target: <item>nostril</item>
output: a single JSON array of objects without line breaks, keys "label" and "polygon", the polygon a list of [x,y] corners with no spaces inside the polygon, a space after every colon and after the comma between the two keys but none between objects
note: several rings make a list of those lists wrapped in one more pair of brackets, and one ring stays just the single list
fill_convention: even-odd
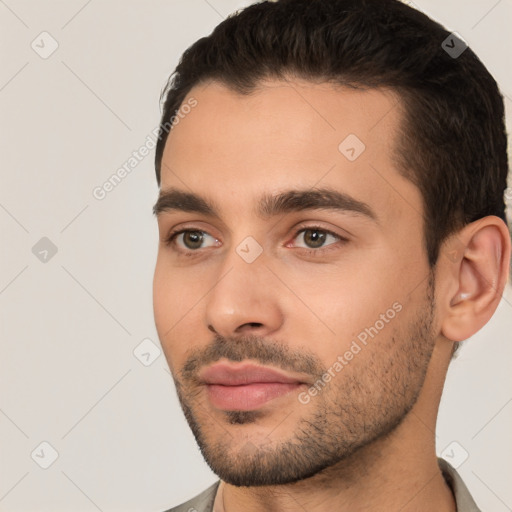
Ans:
[{"label": "nostril", "polygon": [[248,323],[241,324],[236,330],[237,333],[241,333],[256,328],[260,328],[264,325],[262,323],[254,322],[246,322]]}]

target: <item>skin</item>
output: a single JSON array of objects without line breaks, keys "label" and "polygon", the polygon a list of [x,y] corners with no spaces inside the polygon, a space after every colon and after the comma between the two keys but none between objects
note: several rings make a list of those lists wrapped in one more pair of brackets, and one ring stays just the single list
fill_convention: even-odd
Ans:
[{"label": "skin", "polygon": [[[156,327],[186,416],[208,464],[222,479],[214,510],[230,512],[305,510],[455,512],[454,498],[436,463],[435,428],[440,398],[454,343],[469,338],[491,318],[503,293],[511,252],[507,227],[498,217],[486,217],[468,225],[444,242],[436,269],[430,270],[423,244],[423,205],[420,190],[399,174],[391,156],[402,118],[398,99],[391,91],[348,89],[296,80],[264,81],[250,96],[243,96],[216,82],[200,85],[189,93],[198,103],[170,132],[162,160],[161,191],[173,187],[208,198],[219,207],[220,218],[176,210],[162,211],[157,214],[160,242],[154,277],[154,310]],[[301,388],[270,401],[251,414],[215,409],[196,373],[211,361],[248,361],[276,368],[305,381]],[[297,211],[263,219],[254,212],[261,193],[275,194],[293,188],[313,189],[328,186],[368,204],[376,214],[376,221],[355,213],[324,210]],[[397,302],[402,308],[307,404],[299,401],[299,392],[307,391],[324,371],[350,349],[352,342]],[[349,161],[337,147],[350,134],[355,134],[367,147],[354,161]],[[249,264],[235,250],[249,235],[257,241],[263,252]],[[204,232],[203,246],[181,234],[171,246],[165,242],[171,230],[186,229]],[[328,235],[322,246],[301,229],[316,227],[334,232],[347,242]]]}]

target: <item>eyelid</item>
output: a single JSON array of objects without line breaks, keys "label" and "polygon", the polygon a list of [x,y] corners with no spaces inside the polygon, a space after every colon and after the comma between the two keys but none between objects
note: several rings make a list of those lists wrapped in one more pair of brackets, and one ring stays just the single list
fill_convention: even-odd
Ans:
[{"label": "eyelid", "polygon": [[304,221],[299,224],[293,228],[296,237],[301,230],[312,230],[316,229],[327,233],[339,238],[340,239],[349,240],[353,235],[346,230],[341,228],[332,229],[321,225],[320,221]]}]

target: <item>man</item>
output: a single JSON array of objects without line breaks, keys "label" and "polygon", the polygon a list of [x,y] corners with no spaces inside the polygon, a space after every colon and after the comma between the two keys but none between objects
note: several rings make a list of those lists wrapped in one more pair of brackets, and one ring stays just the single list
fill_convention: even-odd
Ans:
[{"label": "man", "polygon": [[332,511],[471,512],[479,510],[456,471],[435,455],[435,426],[446,372],[457,345],[484,327],[495,311],[507,282],[511,247],[503,197],[508,172],[503,101],[493,78],[465,43],[416,10],[394,0],[281,0],[254,4],[222,22],[209,37],[201,39],[185,52],[167,89],[155,165],[160,192],[154,211],[158,220],[160,242],[154,278],[154,319],[183,410],[205,460],[221,479],[203,493],[172,511]]}]

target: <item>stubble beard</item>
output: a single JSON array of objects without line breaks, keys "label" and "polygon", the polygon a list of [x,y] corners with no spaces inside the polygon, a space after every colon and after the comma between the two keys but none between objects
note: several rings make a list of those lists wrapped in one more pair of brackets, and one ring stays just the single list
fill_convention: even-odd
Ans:
[{"label": "stubble beard", "polygon": [[[424,306],[420,307],[416,316],[406,327],[393,328],[393,335],[380,339],[381,333],[364,348],[366,355],[362,357],[356,356],[318,395],[313,397],[308,412],[301,416],[285,440],[272,441],[272,432],[263,444],[251,439],[250,434],[241,434],[244,428],[250,429],[266,414],[261,411],[223,411],[223,418],[213,418],[199,402],[198,389],[185,386],[174,376],[179,402],[205,460],[215,474],[227,483],[237,486],[285,485],[303,480],[336,467],[343,467],[344,462],[357,458],[358,452],[365,447],[366,458],[371,447],[394,431],[412,409],[422,389],[435,341],[432,329],[434,318],[434,284],[431,276]],[[233,348],[233,360],[244,360],[239,345]],[[297,412],[307,408],[294,397],[291,407]],[[273,424],[278,425],[291,410],[281,410],[282,418],[276,418]],[[253,344],[249,357],[256,358],[257,345]],[[230,353],[229,344],[222,347],[224,357]]]}]

